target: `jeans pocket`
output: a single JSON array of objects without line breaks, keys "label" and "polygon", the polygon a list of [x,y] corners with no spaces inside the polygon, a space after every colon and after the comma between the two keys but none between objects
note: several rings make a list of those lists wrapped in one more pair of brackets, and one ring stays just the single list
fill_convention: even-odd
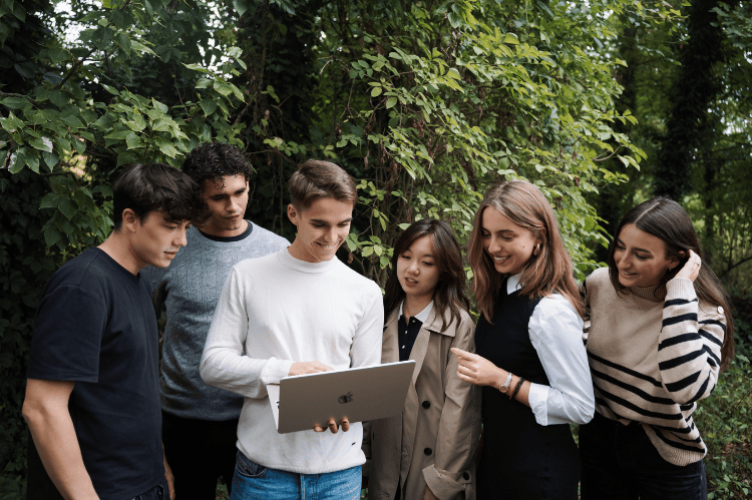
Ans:
[{"label": "jeans pocket", "polygon": [[263,478],[269,469],[250,460],[242,453],[238,451],[236,461],[236,473],[240,476],[246,478]]}]

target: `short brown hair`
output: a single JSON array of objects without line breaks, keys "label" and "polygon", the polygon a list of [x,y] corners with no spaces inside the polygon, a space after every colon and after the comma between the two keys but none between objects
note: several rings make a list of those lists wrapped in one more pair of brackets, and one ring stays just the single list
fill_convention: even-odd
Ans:
[{"label": "short brown hair", "polygon": [[201,197],[199,185],[186,174],[176,168],[163,164],[135,164],[125,169],[119,176],[113,185],[114,230],[118,231],[122,224],[122,214],[125,209],[131,209],[141,221],[145,220],[152,211],[164,211],[165,219],[172,222],[185,221],[193,221],[199,219],[203,210],[203,202]]},{"label": "short brown hair", "polygon": [[358,201],[357,189],[351,176],[340,167],[330,162],[310,159],[299,166],[298,170],[291,177],[288,186],[292,204],[299,210],[304,210],[310,207],[315,200],[322,198],[333,198],[339,201],[350,201],[355,205]]},{"label": "short brown hair", "polygon": [[531,182],[514,180],[503,182],[490,190],[486,195],[477,212],[470,244],[468,260],[473,272],[472,290],[475,294],[477,303],[486,319],[491,322],[493,315],[493,307],[496,295],[506,275],[498,274],[491,258],[483,248],[482,235],[482,217],[485,210],[491,208],[497,210],[516,224],[531,231],[534,236],[541,238],[542,242],[539,255],[531,257],[524,268],[520,281],[522,285],[520,295],[532,298],[548,296],[553,293],[559,293],[570,301],[581,317],[583,313],[583,308],[573,274],[573,267],[569,256],[565,249],[559,232],[556,218],[550,205],[541,191]]}]

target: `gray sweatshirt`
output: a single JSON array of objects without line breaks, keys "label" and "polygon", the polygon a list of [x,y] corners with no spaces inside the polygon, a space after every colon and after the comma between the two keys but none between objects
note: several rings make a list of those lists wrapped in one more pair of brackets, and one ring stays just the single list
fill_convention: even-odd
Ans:
[{"label": "gray sweatshirt", "polygon": [[193,227],[188,230],[187,237],[188,244],[178,252],[171,264],[166,268],[148,267],[141,272],[151,285],[155,307],[158,313],[164,303],[166,307],[167,322],[165,328],[161,367],[161,397],[163,410],[180,417],[212,421],[224,421],[238,418],[243,404],[243,396],[204,384],[199,374],[199,365],[207,334],[223,287],[232,267],[242,260],[260,257],[277,251],[290,245],[287,240],[250,222],[245,237],[212,239]]}]

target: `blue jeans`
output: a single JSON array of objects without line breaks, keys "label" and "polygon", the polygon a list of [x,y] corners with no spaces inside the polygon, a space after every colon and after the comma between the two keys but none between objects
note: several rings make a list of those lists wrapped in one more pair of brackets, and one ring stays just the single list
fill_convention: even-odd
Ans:
[{"label": "blue jeans", "polygon": [[580,426],[579,442],[582,467],[581,486],[581,500],[588,500],[695,500],[707,500],[707,484],[703,460],[684,466],[673,465],[662,458],[646,434],[641,424],[634,422],[627,426],[597,414],[589,424]]},{"label": "blue jeans", "polygon": [[271,500],[358,500],[360,496],[362,480],[361,466],[357,466],[344,470],[330,473],[316,474],[299,474],[265,467],[250,460],[238,451],[230,500],[266,499]]}]

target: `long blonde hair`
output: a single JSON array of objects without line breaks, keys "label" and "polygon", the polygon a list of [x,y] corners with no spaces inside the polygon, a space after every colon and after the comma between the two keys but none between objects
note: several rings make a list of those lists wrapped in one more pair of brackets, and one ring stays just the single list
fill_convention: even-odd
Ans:
[{"label": "long blonde hair", "polygon": [[529,259],[524,268],[520,281],[522,288],[519,294],[532,298],[558,293],[567,298],[582,317],[583,307],[573,275],[573,268],[570,257],[564,248],[554,213],[546,198],[537,187],[527,181],[506,181],[494,187],[487,193],[476,214],[472,236],[469,248],[469,263],[473,271],[472,289],[477,303],[487,321],[491,322],[493,315],[493,305],[498,291],[505,277],[496,271],[493,261],[483,247],[482,234],[482,219],[484,211],[489,208],[497,210],[516,224],[531,231],[534,237],[541,239],[540,252]]}]

